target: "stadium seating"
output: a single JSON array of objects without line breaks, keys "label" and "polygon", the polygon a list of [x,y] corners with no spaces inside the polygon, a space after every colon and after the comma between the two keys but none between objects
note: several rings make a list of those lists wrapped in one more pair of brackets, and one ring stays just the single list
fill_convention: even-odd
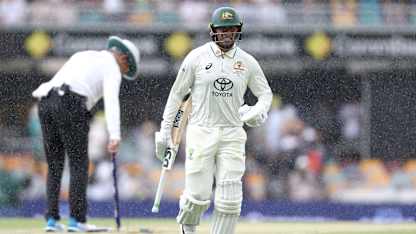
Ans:
[{"label": "stadium seating", "polygon": [[[63,4],[55,4],[52,12],[48,1],[31,1],[18,7],[12,5],[11,1],[3,1],[0,5],[0,24],[14,25],[29,22],[44,24],[51,21],[55,23],[64,25],[73,24],[130,24],[143,26],[172,24],[176,25],[180,24],[190,26],[203,26],[209,20],[209,16],[200,10],[197,11],[198,15],[196,21],[189,20],[191,12],[180,10],[200,6],[201,1],[184,1],[176,0],[172,1],[127,1],[115,10],[99,1],[74,1]],[[264,2],[250,1],[223,1],[241,10],[243,16],[249,24],[265,26],[284,25],[290,23],[290,25],[307,25],[314,24],[346,27],[357,26],[398,25],[396,24],[406,25],[415,23],[415,3],[411,1],[396,1],[358,0],[330,0],[326,1],[266,1],[268,5],[264,8]],[[268,9],[276,9],[278,16],[256,15],[251,12],[268,12]],[[204,10],[216,7],[215,2],[211,2],[203,6]],[[15,12],[11,15],[8,10],[12,7]]]},{"label": "stadium seating", "polygon": [[358,4],[358,10],[357,15],[358,13],[359,23],[362,25],[378,25],[383,23],[382,21],[380,9],[379,1],[375,0],[360,0]]}]

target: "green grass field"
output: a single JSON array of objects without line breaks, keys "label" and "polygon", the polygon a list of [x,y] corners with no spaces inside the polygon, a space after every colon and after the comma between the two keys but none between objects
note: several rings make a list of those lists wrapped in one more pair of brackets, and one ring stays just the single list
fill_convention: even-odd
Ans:
[{"label": "green grass field", "polygon": [[[353,222],[251,222],[242,220],[237,226],[236,234],[315,234],[416,234],[416,223],[384,224],[361,223]],[[173,219],[122,219],[122,228],[119,233],[122,234],[166,234],[170,233],[175,234],[179,234],[178,227]],[[44,223],[42,219],[34,219],[24,218],[14,219],[4,218],[0,220],[0,234],[40,234],[46,233],[42,230]],[[90,223],[110,227],[115,227],[113,219],[92,219]],[[204,234],[209,234],[209,226],[208,222],[203,222],[199,228],[197,233]]]}]

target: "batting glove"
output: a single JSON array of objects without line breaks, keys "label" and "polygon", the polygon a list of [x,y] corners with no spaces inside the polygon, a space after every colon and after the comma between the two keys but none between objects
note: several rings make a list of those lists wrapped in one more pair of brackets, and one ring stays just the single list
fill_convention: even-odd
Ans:
[{"label": "batting glove", "polygon": [[161,131],[159,132],[155,132],[155,149],[156,157],[161,161],[163,161],[165,154],[166,150],[171,144],[171,140],[170,133],[168,132]]},{"label": "batting glove", "polygon": [[254,106],[243,105],[243,106],[239,108],[239,113],[241,121],[243,121],[247,126],[252,127],[258,127],[260,126],[266,121],[267,117],[267,113],[268,112],[264,113]]}]

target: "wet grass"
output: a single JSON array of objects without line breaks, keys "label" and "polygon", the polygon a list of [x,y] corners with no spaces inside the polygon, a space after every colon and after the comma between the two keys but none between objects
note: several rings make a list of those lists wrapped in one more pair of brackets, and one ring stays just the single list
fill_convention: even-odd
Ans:
[{"label": "wet grass", "polygon": [[[242,220],[237,226],[236,234],[250,234],[254,233],[263,234],[412,234],[416,233],[416,223],[383,224],[348,222],[262,222],[246,221]],[[166,234],[170,233],[175,234],[179,233],[178,227],[174,219],[122,219],[122,229],[118,233],[122,234]],[[2,218],[0,221],[0,234],[43,234],[44,221],[42,219],[20,218]],[[100,226],[115,228],[114,220],[110,219],[91,219],[90,222]],[[198,229],[198,234],[209,234],[209,223],[205,220]],[[117,233],[115,229],[112,233]],[[62,221],[65,225],[66,220]]]}]

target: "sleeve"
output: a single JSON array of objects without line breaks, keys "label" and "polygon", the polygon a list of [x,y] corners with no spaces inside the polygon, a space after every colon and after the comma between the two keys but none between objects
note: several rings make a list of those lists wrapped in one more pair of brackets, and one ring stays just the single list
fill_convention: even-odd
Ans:
[{"label": "sleeve", "polygon": [[248,82],[248,86],[249,88],[252,92],[258,99],[257,103],[255,104],[254,108],[258,110],[258,113],[265,113],[269,111],[271,105],[272,99],[272,95],[273,95],[270,87],[264,74],[262,69],[256,60],[253,57],[252,66],[252,73],[250,77]]},{"label": "sleeve", "polygon": [[109,134],[111,140],[121,140],[120,125],[120,115],[119,94],[121,82],[121,75],[118,71],[110,72],[106,71],[103,73],[107,75],[105,75],[103,81],[103,94],[105,114],[106,121]]},{"label": "sleeve", "polygon": [[193,84],[195,77],[194,73],[195,67],[194,69],[195,58],[194,53],[191,52],[184,60],[179,70],[175,81],[172,87],[164,110],[162,123],[161,124],[161,131],[166,131],[170,132],[176,112],[177,112],[184,96],[188,93]]}]

